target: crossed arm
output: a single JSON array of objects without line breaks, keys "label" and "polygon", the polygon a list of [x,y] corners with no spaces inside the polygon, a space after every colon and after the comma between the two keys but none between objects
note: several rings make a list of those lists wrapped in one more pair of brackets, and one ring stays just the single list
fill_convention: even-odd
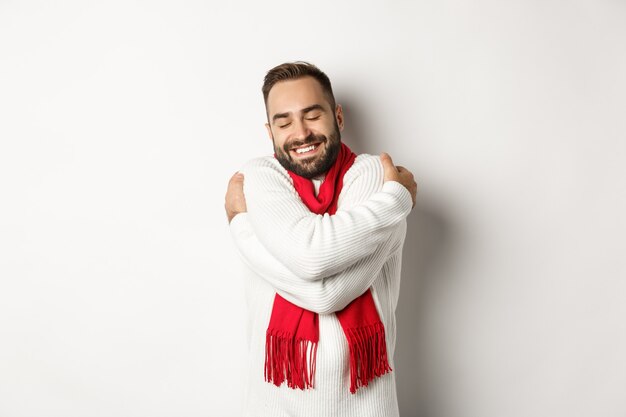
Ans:
[{"label": "crossed arm", "polygon": [[402,247],[406,224],[404,220],[414,202],[417,186],[411,173],[400,167],[396,169],[388,156],[380,162],[375,158],[370,158],[360,165],[362,172],[357,169],[344,185],[341,207],[334,216],[312,214],[298,197],[286,173],[275,164],[262,159],[244,168],[247,182],[233,176],[226,198],[226,208],[236,246],[246,263],[288,300],[309,310],[324,313],[340,310],[370,287],[391,253]]},{"label": "crossed arm", "polygon": [[385,263],[392,254],[402,248],[406,226],[406,222],[402,222],[391,234],[388,240],[379,245],[371,255],[362,259],[340,272],[322,279],[312,281],[304,280],[285,267],[280,260],[272,256],[259,241],[255,234],[245,213],[234,218],[231,224],[231,233],[238,249],[245,263],[259,276],[267,282],[285,299],[301,307],[319,314],[327,314],[342,310],[353,300],[365,292],[373,283]]}]

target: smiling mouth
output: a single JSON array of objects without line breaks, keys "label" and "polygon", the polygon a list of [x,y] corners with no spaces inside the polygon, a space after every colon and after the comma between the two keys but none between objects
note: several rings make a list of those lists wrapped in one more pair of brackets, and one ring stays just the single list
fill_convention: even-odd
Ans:
[{"label": "smiling mouth", "polygon": [[306,145],[291,149],[290,152],[291,153],[297,157],[304,157],[314,155],[318,150],[319,146],[323,142],[319,142],[315,143],[311,143]]}]

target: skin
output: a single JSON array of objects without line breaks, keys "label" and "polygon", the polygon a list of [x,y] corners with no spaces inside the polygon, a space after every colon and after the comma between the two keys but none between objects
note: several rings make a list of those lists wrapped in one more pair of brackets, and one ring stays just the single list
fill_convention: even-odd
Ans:
[{"label": "skin", "polygon": [[[344,127],[343,108],[338,104],[333,109],[320,84],[313,77],[303,77],[295,80],[282,81],[275,84],[269,93],[267,103],[268,123],[265,124],[269,137],[273,141],[274,150],[282,165],[290,164],[295,172],[302,175],[296,168],[307,174],[302,176],[314,177],[325,172],[324,167],[332,151],[333,146],[337,146],[340,134]],[[247,211],[243,187],[244,175],[237,172],[230,178],[225,199],[225,209],[229,223],[236,214]],[[396,181],[403,185],[410,193],[415,207],[417,187],[413,174],[402,166],[395,166],[390,156],[384,152],[380,156],[384,171],[384,181]],[[293,150],[298,147],[302,148],[310,144],[316,144],[316,149],[300,155]]]},{"label": "skin", "polygon": [[[343,111],[341,105],[337,105],[333,109],[319,82],[312,77],[307,76],[298,79],[282,81],[274,85],[270,91],[267,100],[267,109],[268,123],[265,124],[269,137],[272,141],[276,155],[283,167],[307,178],[312,178],[324,174],[330,167],[334,161],[340,146],[341,131],[344,127]],[[316,146],[315,150],[299,155],[293,148],[302,148],[312,144]]]}]

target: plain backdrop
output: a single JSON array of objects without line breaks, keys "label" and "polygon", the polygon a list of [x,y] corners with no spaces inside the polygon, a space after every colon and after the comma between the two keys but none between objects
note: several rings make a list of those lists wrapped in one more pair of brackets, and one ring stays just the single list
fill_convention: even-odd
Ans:
[{"label": "plain backdrop", "polygon": [[77,417],[240,416],[246,355],[245,314],[241,264],[229,234],[223,206],[227,180],[248,159],[273,152],[265,130],[261,83],[267,69],[286,61],[305,60],[320,66],[330,77],[347,119],[343,139],[357,153],[390,153],[395,163],[412,169],[420,185],[417,206],[409,216],[403,268],[395,369],[402,417],[622,417],[626,415],[626,220],[626,3],[619,0],[557,1],[328,1],[304,2],[118,1],[0,1],[0,417]]}]

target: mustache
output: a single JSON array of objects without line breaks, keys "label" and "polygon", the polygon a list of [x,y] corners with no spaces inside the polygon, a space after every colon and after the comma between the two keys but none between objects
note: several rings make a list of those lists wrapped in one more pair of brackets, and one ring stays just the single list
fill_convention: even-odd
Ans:
[{"label": "mustache", "polygon": [[327,141],[327,138],[323,135],[317,135],[311,134],[303,140],[295,140],[291,142],[284,144],[283,149],[287,154],[291,149],[303,146],[314,143]]}]

